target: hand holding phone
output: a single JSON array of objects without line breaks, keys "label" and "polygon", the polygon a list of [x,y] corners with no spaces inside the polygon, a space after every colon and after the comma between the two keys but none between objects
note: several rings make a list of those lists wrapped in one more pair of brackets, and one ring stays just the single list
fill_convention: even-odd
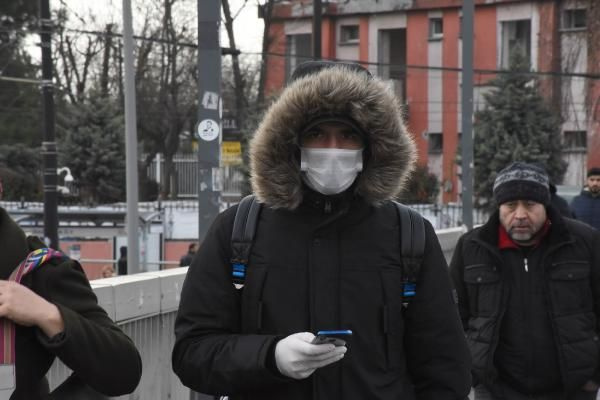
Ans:
[{"label": "hand holding phone", "polygon": [[315,337],[311,343],[314,344],[325,344],[330,343],[336,346],[342,346],[346,345],[346,342],[351,338],[352,332],[351,330],[321,330],[323,331],[318,331]]}]

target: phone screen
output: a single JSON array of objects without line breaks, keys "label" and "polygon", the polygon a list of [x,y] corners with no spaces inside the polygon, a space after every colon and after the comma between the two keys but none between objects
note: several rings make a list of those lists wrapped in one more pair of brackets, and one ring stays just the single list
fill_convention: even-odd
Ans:
[{"label": "phone screen", "polygon": [[318,331],[315,337],[312,342],[314,344],[325,344],[330,343],[336,346],[345,346],[352,334],[351,330],[325,330],[323,331]]}]

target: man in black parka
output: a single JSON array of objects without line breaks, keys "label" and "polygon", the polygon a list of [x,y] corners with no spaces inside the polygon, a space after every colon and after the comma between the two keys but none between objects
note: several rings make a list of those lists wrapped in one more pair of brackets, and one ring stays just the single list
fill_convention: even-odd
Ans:
[{"label": "man in black parka", "polygon": [[[255,195],[263,205],[250,257],[243,290],[237,290],[232,283],[230,241],[236,206],[218,215],[191,265],[184,283],[175,327],[176,339],[172,360],[174,371],[186,386],[203,393],[229,395],[229,399],[321,399],[438,400],[465,399],[470,389],[470,360],[450,286],[447,265],[432,226],[426,222],[426,245],[415,298],[407,309],[403,309],[400,233],[396,208],[392,202],[414,166],[414,144],[402,121],[402,109],[388,86],[358,65],[321,62],[303,63],[295,72],[289,85],[270,108],[252,140],[250,149],[252,184]],[[329,329],[349,329],[354,332],[347,346],[310,344],[316,331]]]},{"label": "man in black parka", "polygon": [[598,317],[600,313],[600,234],[585,224],[563,217],[551,204],[547,173],[535,165],[517,162],[508,166],[497,175],[494,186],[494,198],[499,207],[486,224],[462,236],[458,243],[450,265],[451,274],[458,296],[460,312],[472,356],[476,400],[492,399],[595,400],[600,380],[599,357],[600,351]]},{"label": "man in black parka", "polygon": [[16,386],[10,400],[39,400],[48,399],[49,386],[45,376],[57,356],[74,373],[51,399],[72,399],[66,395],[74,395],[79,399],[98,398],[94,391],[110,396],[116,396],[130,393],[136,388],[141,377],[141,359],[133,343],[109,317],[100,306],[80,265],[69,259],[53,259],[22,278],[21,284],[7,281],[14,269],[34,250],[45,247],[39,239],[26,236],[4,209],[0,207],[0,253],[2,257],[0,264],[0,316],[14,321],[16,325],[16,364],[15,368]]}]

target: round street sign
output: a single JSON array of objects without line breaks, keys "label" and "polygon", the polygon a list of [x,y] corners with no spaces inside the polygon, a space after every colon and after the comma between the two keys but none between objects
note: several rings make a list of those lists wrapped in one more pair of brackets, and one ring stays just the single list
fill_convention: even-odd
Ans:
[{"label": "round street sign", "polygon": [[217,122],[211,119],[206,119],[201,121],[198,125],[197,130],[197,136],[201,139],[207,141],[211,141],[219,137],[220,128]]}]

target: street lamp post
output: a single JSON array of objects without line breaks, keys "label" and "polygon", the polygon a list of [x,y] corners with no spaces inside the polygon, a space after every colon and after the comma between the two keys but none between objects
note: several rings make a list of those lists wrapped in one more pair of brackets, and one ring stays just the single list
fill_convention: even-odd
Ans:
[{"label": "street lamp post", "polygon": [[54,126],[54,105],[53,94],[51,37],[52,25],[49,0],[40,0],[39,9],[41,30],[40,30],[42,61],[42,77],[41,86],[43,109],[43,136],[42,147],[43,169],[44,215],[44,239],[51,248],[58,249],[58,210],[57,187],[57,155]]},{"label": "street lamp post", "polygon": [[219,39],[221,0],[198,0],[198,90],[199,94],[198,121],[196,135],[198,142],[199,177],[198,188],[199,216],[199,241],[202,242],[212,222],[219,212],[221,184],[220,176],[221,116],[221,92],[220,88],[221,78],[221,51]]}]

